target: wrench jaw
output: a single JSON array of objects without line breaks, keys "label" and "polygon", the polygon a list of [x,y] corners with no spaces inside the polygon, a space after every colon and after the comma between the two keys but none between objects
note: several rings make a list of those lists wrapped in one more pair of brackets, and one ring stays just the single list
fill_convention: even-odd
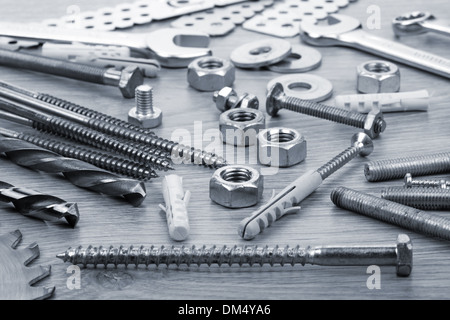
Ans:
[{"label": "wrench jaw", "polygon": [[416,11],[414,12],[410,12],[399,16],[395,18],[392,23],[392,26],[394,33],[397,37],[404,36],[408,36],[422,34],[427,32],[427,30],[422,24],[427,21],[431,21],[435,19],[435,18],[431,13],[427,12]]},{"label": "wrench jaw", "polygon": [[342,40],[340,35],[360,29],[362,30],[362,26],[359,20],[349,16],[337,14],[332,14],[327,19],[327,25],[318,25],[317,23],[306,20],[300,23],[300,36],[303,42],[315,46],[340,46],[345,45],[345,41]]},{"label": "wrench jaw", "polygon": [[165,28],[152,32],[147,38],[147,43],[148,47],[154,54],[155,58],[159,61],[162,66],[169,68],[183,68],[188,66],[190,62],[198,58],[212,55],[212,52],[209,47],[210,38],[207,34],[199,31],[171,28]]}]

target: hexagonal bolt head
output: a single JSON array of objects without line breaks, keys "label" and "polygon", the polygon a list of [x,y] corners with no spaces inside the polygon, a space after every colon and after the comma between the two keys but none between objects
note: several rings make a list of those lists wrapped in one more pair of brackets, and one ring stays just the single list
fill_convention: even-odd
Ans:
[{"label": "hexagonal bolt head", "polygon": [[279,127],[277,128],[271,128],[261,131],[258,136],[258,160],[260,164],[268,166],[281,167],[289,167],[304,161],[307,155],[307,143],[303,136],[297,131],[293,129]]},{"label": "hexagonal bolt head", "polygon": [[390,62],[379,60],[374,60],[363,63],[357,66],[357,90],[362,93],[385,93],[398,92],[400,89],[400,72],[398,67],[394,64]]},{"label": "hexagonal bolt head", "polygon": [[364,122],[364,131],[370,138],[374,139],[378,137],[386,128],[386,122],[384,121],[384,117],[381,111],[373,110],[368,113]]},{"label": "hexagonal bolt head", "polygon": [[222,141],[225,143],[237,146],[249,146],[257,144],[257,136],[259,132],[265,128],[265,116],[261,111],[253,109],[242,109],[231,109],[221,114],[219,120],[219,128],[221,133]]},{"label": "hexagonal bolt head", "polygon": [[124,98],[135,98],[135,90],[138,86],[143,84],[144,80],[143,74],[139,68],[134,66],[128,66],[122,70],[118,86]]},{"label": "hexagonal bolt head", "polygon": [[262,195],[264,182],[263,177],[256,169],[247,166],[236,165],[223,167],[215,171],[210,181],[210,199],[218,204],[228,208],[241,208],[253,206],[257,204]]},{"label": "hexagonal bolt head", "polygon": [[200,91],[214,91],[222,89],[223,87],[230,86],[234,83],[235,77],[235,66],[229,61],[221,58],[209,56],[210,57],[201,57],[191,62],[188,67],[187,79],[190,86]]},{"label": "hexagonal bolt head", "polygon": [[396,269],[397,275],[405,277],[409,276],[412,270],[413,262],[413,250],[412,243],[409,237],[405,234],[400,234],[397,238],[396,248],[397,260]]},{"label": "hexagonal bolt head", "polygon": [[153,109],[153,113],[152,114],[144,115],[136,113],[137,109],[135,106],[134,108],[130,109],[129,113],[128,114],[128,122],[134,125],[144,128],[154,128],[159,126],[162,122],[162,111],[158,108],[154,107]]},{"label": "hexagonal bolt head", "polygon": [[238,100],[238,96],[235,90],[234,90],[230,87],[224,87],[218,91],[215,91],[213,96],[213,100],[215,103],[218,110],[222,112],[226,111],[230,109],[232,105],[232,103],[230,103],[231,99],[235,99],[236,101]]}]

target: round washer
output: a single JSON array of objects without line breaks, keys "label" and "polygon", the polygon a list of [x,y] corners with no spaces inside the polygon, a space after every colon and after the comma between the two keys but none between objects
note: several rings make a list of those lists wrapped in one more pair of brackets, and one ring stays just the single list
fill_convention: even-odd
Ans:
[{"label": "round washer", "polygon": [[[290,75],[286,75],[275,78],[270,81],[267,86],[268,91],[276,82],[280,83],[283,87],[284,91],[286,95],[296,97],[304,100],[308,100],[317,102],[326,100],[331,96],[333,92],[333,88],[332,83],[328,80],[322,77],[314,75],[306,74],[294,74]],[[307,90],[295,90],[295,88],[303,88]]]},{"label": "round washer", "polygon": [[275,64],[266,67],[271,71],[281,73],[297,73],[306,72],[315,69],[321,65],[322,60],[322,56],[320,52],[316,49],[304,46],[296,45],[292,47],[291,54],[285,59]]},{"label": "round washer", "polygon": [[245,44],[233,50],[230,57],[232,61],[237,67],[244,68],[257,68],[273,64],[281,61],[288,57],[291,52],[291,45],[288,41],[280,39],[264,39]]}]

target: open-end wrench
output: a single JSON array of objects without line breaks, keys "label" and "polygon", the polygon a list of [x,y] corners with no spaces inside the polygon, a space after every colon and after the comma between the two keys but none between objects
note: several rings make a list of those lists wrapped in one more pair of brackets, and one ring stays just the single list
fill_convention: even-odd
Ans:
[{"label": "open-end wrench", "polygon": [[399,16],[395,18],[392,23],[393,30],[396,36],[402,36],[415,35],[424,33],[428,32],[432,32],[448,36],[450,36],[450,26],[446,26],[432,15],[432,14],[428,12],[414,11]]},{"label": "open-end wrench", "polygon": [[300,34],[303,41],[309,44],[317,46],[347,46],[364,51],[393,60],[448,78],[450,78],[450,60],[430,53],[406,46],[397,42],[374,36],[364,31],[359,20],[349,16],[337,14],[329,15],[328,21],[328,25],[317,25],[306,20],[300,23]]},{"label": "open-end wrench", "polygon": [[114,32],[81,30],[65,28],[45,27],[39,24],[28,24],[24,25],[15,23],[0,23],[0,36],[6,36],[19,39],[45,42],[44,41],[64,43],[79,42],[79,43],[124,46],[128,47],[135,51],[142,53],[147,53],[147,55],[155,58],[160,62],[162,66],[174,68],[181,67],[185,67],[194,59],[212,54],[209,48],[209,36],[202,32],[193,30],[170,28],[159,29],[150,33],[136,33]]}]

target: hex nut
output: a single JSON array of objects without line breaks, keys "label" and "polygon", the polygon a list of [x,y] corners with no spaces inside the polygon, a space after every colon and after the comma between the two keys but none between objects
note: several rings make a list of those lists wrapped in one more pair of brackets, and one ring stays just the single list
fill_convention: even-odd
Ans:
[{"label": "hex nut", "polygon": [[255,169],[249,166],[235,165],[218,168],[214,173],[210,180],[210,199],[218,204],[228,208],[243,208],[256,205],[261,197],[263,192],[263,176]]},{"label": "hex nut", "polygon": [[281,167],[289,167],[304,161],[307,155],[307,143],[304,137],[296,130],[288,128],[277,127],[266,129],[260,132],[257,139],[258,141],[258,159],[260,164],[268,166]]},{"label": "hex nut", "polygon": [[[381,111],[377,110],[371,110],[367,115],[364,124],[364,131],[370,138],[374,139],[378,137],[380,133],[384,131],[386,127],[386,125],[383,119],[384,119],[384,117]],[[380,127],[379,123],[383,123],[382,127],[381,125]],[[379,121],[379,120],[383,120],[383,121]]]},{"label": "hex nut", "polygon": [[398,92],[400,89],[400,72],[398,67],[394,64],[390,62],[379,60],[373,60],[361,64],[357,66],[357,90],[362,93],[387,93]]},{"label": "hex nut", "polygon": [[154,128],[162,124],[162,113],[161,109],[154,107],[153,108],[153,113],[148,115],[143,115],[136,113],[137,109],[138,108],[134,107],[129,110],[128,117],[128,122],[134,125],[144,128]]},{"label": "hex nut", "polygon": [[219,128],[221,133],[222,141],[225,143],[237,146],[247,146],[256,145],[258,133],[265,128],[265,116],[261,111],[254,109],[244,109],[239,108],[226,111],[220,115],[219,122]]},{"label": "hex nut", "polygon": [[234,83],[235,77],[235,67],[230,61],[217,57],[210,56],[199,58],[191,62],[188,67],[187,78],[189,85],[200,91],[214,91],[222,89],[223,87],[230,86]]}]

